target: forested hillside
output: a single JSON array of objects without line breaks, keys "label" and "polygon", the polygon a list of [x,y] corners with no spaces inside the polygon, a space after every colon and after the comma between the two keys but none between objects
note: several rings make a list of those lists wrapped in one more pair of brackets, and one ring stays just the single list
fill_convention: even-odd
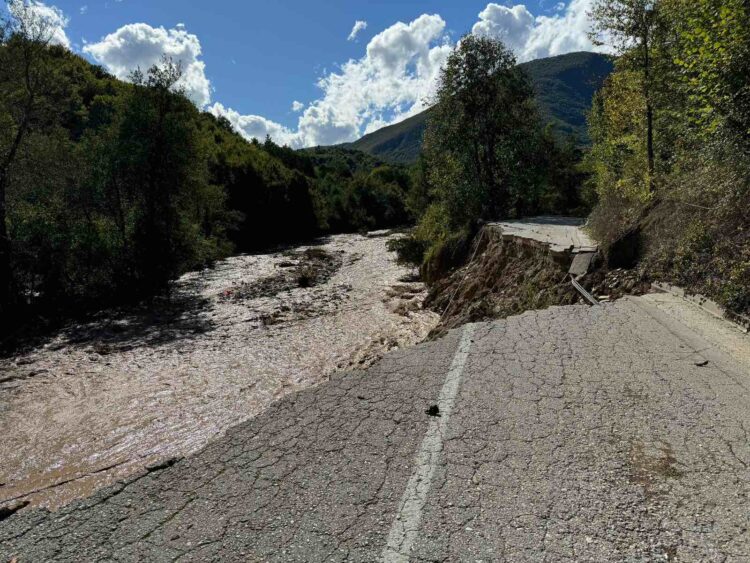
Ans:
[{"label": "forested hillside", "polygon": [[233,251],[256,250],[333,231],[352,231],[399,225],[410,220],[404,203],[412,180],[406,171],[383,164],[362,153],[331,149],[300,153],[271,143],[248,142],[233,131],[228,121],[200,111],[174,88],[182,69],[169,59],[122,82],[62,47],[48,45],[44,23],[29,12],[26,19],[8,21],[0,32],[0,313],[5,328],[12,323],[13,313],[24,314],[27,309],[80,311],[151,296],[168,288],[170,280],[188,270],[207,265]]},{"label": "forested hillside", "polygon": [[654,278],[665,279],[715,298],[735,313],[750,313],[750,4],[742,0],[661,0],[645,3],[634,0],[600,1],[593,13],[597,30],[610,39],[620,55],[614,72],[596,98],[589,122],[593,146],[585,162],[592,175],[591,185],[600,200],[590,220],[595,233],[608,247],[612,265],[638,266]]},{"label": "forested hillside", "polygon": [[[529,75],[543,121],[552,124],[558,136],[573,136],[581,143],[586,145],[589,141],[585,117],[590,109],[593,96],[613,69],[613,62],[610,57],[595,53],[579,52],[536,60],[518,65]],[[390,162],[413,163],[419,156],[430,110],[429,109],[403,121],[366,135],[357,141],[346,146],[378,157]]]},{"label": "forested hillside", "polygon": [[595,92],[599,90],[613,70],[614,64],[612,57],[596,53],[586,52],[579,52],[531,61],[520,65],[530,76],[538,104],[544,121],[552,123],[558,133],[565,136],[572,135],[585,145],[590,142],[586,120]]}]

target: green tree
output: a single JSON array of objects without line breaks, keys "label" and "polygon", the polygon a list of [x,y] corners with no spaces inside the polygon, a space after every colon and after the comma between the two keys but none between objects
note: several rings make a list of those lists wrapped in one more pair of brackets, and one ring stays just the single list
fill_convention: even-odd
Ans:
[{"label": "green tree", "polygon": [[0,22],[0,313],[10,308],[13,298],[12,246],[8,230],[7,200],[11,177],[23,146],[32,128],[50,118],[50,109],[45,99],[56,87],[56,72],[45,53],[53,35],[53,26],[50,19],[20,0],[7,0],[8,17]]},{"label": "green tree", "polygon": [[[163,289],[169,281],[187,268],[211,259],[214,251],[206,230],[204,213],[223,199],[223,189],[210,185],[204,144],[193,119],[194,105],[180,93],[174,91],[182,75],[181,66],[165,57],[160,65],[153,66],[146,73],[136,72],[130,79],[135,85],[126,97],[114,149],[108,152],[115,159],[110,168],[106,189],[110,191],[110,201],[114,202],[117,217],[130,217],[126,239],[135,284],[145,295]],[[123,201],[131,201],[129,208],[123,208]]]},{"label": "green tree", "polygon": [[[605,247],[628,251],[635,247],[643,272],[715,298],[729,309],[746,314],[750,309],[750,213],[750,84],[750,4],[744,0],[661,0],[652,2],[599,2],[594,13],[602,39],[612,39],[621,55],[613,75],[597,96],[589,119],[592,148],[585,160],[600,200],[588,222]],[[655,178],[658,182],[658,194],[650,193]]]},{"label": "green tree", "polygon": [[[47,44],[43,20],[33,20],[34,12],[15,2],[22,17],[6,21],[0,34],[0,161],[2,167],[2,238],[5,287],[0,322],[9,327],[32,312],[43,314],[71,314],[143,298],[164,290],[176,276],[226,255],[230,251],[229,238],[245,251],[308,238],[326,230],[347,231],[404,224],[409,218],[404,203],[411,181],[406,169],[386,165],[358,151],[339,149],[294,150],[271,143],[247,142],[224,120],[200,111],[177,90],[181,68],[167,60],[123,83],[63,47]],[[17,316],[4,313],[11,302]]]},{"label": "green tree", "polygon": [[664,0],[673,28],[673,57],[679,71],[674,73],[674,88],[681,88],[687,95],[687,118],[700,127],[704,134],[711,135],[726,124],[747,149],[750,137],[750,25],[750,3],[743,0]]},{"label": "green tree", "polygon": [[655,170],[654,129],[654,49],[658,39],[660,22],[659,15],[660,0],[597,0],[590,14],[594,23],[591,34],[596,43],[601,45],[605,42],[612,46],[621,57],[621,62],[640,74],[643,97],[645,101],[646,143],[647,162],[649,175],[648,180],[649,191],[653,191],[653,178]]},{"label": "green tree", "polygon": [[442,207],[442,212],[431,212],[431,216],[445,218],[448,231],[462,228],[480,219],[496,219],[522,213],[529,194],[535,190],[539,172],[536,149],[541,129],[531,84],[525,73],[517,67],[515,56],[499,41],[467,34],[450,56],[441,74],[436,100],[425,133],[424,150],[428,179],[436,204]]}]

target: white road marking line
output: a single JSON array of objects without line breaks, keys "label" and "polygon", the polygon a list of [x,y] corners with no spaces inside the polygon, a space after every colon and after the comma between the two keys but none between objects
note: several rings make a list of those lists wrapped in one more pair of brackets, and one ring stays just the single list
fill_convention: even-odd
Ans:
[{"label": "white road marking line", "polygon": [[410,553],[418,534],[422,513],[443,446],[444,439],[459,390],[464,367],[470,352],[475,325],[468,324],[464,326],[459,344],[439,396],[438,405],[441,416],[431,419],[428,429],[417,456],[414,471],[409,481],[399,506],[399,510],[390,530],[387,543],[382,555],[382,560],[386,563],[408,563]]}]

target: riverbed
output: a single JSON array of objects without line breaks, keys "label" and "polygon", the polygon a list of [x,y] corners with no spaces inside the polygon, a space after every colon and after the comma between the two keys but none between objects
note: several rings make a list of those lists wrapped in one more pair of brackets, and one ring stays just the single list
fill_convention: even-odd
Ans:
[{"label": "riverbed", "polygon": [[376,233],[369,235],[338,235],[320,241],[316,244],[272,253],[234,256],[209,269],[187,274],[174,284],[170,297],[127,310],[102,312],[89,322],[69,326],[37,349],[0,363],[0,504],[19,501],[54,509],[145,468],[198,451],[229,428],[263,411],[273,402],[290,393],[326,381],[335,371],[365,368],[391,350],[420,342],[438,322],[438,316],[421,308],[425,289],[385,246],[391,235]]}]

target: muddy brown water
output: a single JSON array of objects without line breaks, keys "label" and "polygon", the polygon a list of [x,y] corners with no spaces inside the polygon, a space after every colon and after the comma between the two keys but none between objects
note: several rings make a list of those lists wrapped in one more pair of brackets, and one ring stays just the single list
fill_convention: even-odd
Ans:
[{"label": "muddy brown water", "polygon": [[422,309],[423,285],[407,281],[409,272],[395,263],[393,254],[386,250],[387,236],[340,235],[329,238],[315,247],[335,257],[336,272],[311,287],[281,287],[280,293],[265,290],[254,296],[252,287],[272,285],[286,272],[299,270],[306,246],[294,252],[235,256],[220,263],[213,269],[187,274],[177,282],[171,300],[145,308],[101,314],[93,323],[70,326],[42,347],[0,364],[0,505],[21,499],[52,510],[163,460],[192,454],[235,425],[263,411],[269,404],[290,393],[325,381],[337,370],[366,367],[391,349],[416,344],[437,324],[437,315]]}]

